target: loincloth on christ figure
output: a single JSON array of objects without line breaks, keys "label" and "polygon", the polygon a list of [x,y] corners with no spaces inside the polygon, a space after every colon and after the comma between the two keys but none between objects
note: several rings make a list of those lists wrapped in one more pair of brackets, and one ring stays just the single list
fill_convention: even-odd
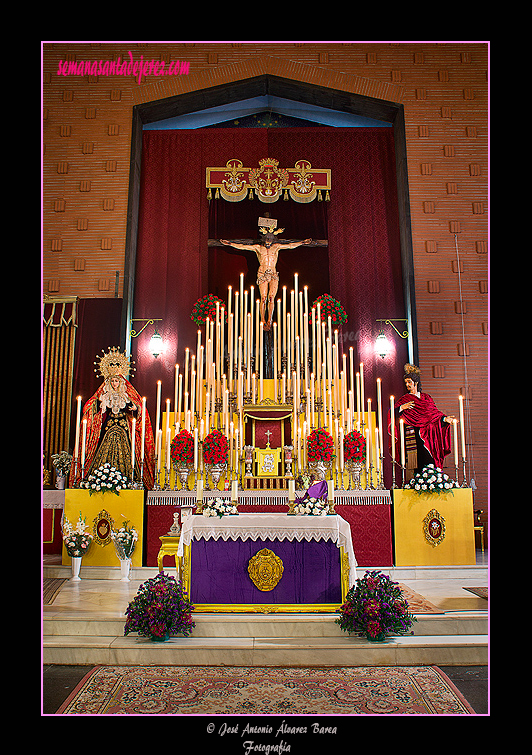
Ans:
[{"label": "loincloth on christ figure", "polygon": [[263,271],[259,270],[257,276],[257,283],[259,286],[264,283],[269,283],[273,281],[279,281],[279,274],[275,270],[267,269]]}]

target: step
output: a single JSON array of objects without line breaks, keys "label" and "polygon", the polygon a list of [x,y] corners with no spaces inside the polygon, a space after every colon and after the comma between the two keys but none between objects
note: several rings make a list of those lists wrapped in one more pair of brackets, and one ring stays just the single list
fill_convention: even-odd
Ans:
[{"label": "step", "polygon": [[235,637],[172,637],[167,642],[155,643],[140,637],[81,636],[43,637],[43,663],[63,665],[186,665],[291,666],[436,665],[486,665],[488,661],[488,635],[446,635],[418,637],[414,636],[388,638],[385,642],[371,643],[362,638],[344,637]]},{"label": "step", "polygon": [[[217,614],[193,614],[196,625],[192,633],[195,638],[208,638],[299,637],[303,638],[320,637],[339,638],[347,635],[335,622],[336,614],[293,615]],[[125,619],[114,616],[77,616],[73,614],[45,614],[43,618],[43,634],[50,637],[68,636],[123,636]],[[488,634],[488,617],[485,611],[464,611],[450,614],[417,614],[416,621],[412,628],[415,636]]]}]

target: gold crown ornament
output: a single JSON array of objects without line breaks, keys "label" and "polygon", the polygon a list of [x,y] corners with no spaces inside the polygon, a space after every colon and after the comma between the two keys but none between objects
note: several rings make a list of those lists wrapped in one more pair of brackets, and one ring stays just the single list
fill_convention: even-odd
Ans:
[{"label": "gold crown ornament", "polygon": [[127,379],[134,370],[133,364],[128,356],[117,347],[109,347],[107,352],[102,351],[103,356],[99,357],[99,361],[95,361],[94,364],[97,365],[95,372],[98,376],[106,379],[110,377],[119,375]]}]

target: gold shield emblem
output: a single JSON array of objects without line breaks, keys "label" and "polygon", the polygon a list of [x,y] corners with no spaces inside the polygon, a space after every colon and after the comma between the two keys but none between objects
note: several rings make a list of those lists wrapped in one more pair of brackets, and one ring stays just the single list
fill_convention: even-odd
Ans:
[{"label": "gold shield emblem", "polygon": [[445,519],[437,510],[432,509],[426,516],[423,522],[424,535],[426,540],[434,547],[440,544],[445,539]]},{"label": "gold shield emblem", "polygon": [[264,591],[270,591],[274,589],[282,577],[284,569],[282,561],[274,552],[268,549],[263,549],[258,552],[249,560],[248,567],[248,572],[252,581],[259,590]]}]

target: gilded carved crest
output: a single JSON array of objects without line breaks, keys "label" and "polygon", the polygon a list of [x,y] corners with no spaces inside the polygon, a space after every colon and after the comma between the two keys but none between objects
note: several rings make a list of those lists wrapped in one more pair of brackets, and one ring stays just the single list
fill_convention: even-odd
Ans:
[{"label": "gilded carved crest", "polygon": [[263,549],[258,552],[249,560],[248,567],[248,572],[252,581],[258,589],[265,592],[273,590],[279,582],[283,575],[284,567],[281,559],[272,551],[268,549]]},{"label": "gilded carved crest", "polygon": [[434,547],[440,544],[445,539],[445,519],[436,509],[431,509],[423,520],[423,527],[425,539]]}]

